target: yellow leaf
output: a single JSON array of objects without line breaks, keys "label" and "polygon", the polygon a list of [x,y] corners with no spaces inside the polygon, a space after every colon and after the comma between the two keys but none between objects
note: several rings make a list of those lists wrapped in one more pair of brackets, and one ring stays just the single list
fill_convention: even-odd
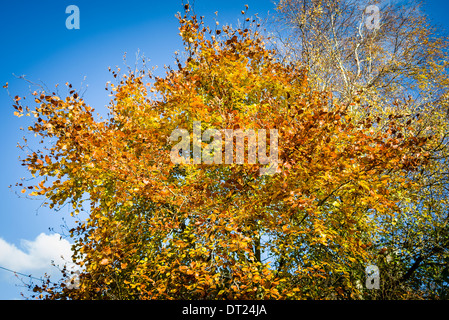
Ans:
[{"label": "yellow leaf", "polygon": [[368,183],[365,181],[363,180],[359,182],[359,185],[363,187],[364,189],[369,190],[370,190]]}]

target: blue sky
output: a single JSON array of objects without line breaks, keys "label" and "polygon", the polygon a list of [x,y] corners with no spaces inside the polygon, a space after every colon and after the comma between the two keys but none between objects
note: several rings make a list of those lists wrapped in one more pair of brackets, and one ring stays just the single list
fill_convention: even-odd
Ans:
[{"label": "blue sky", "polygon": [[[30,90],[27,83],[14,77],[24,75],[33,82],[43,82],[52,90],[57,83],[62,86],[67,81],[80,89],[82,81],[88,88],[84,95],[85,101],[99,111],[104,111],[109,98],[104,88],[106,82],[113,79],[107,68],[117,66],[124,68],[123,55],[127,51],[128,63],[133,66],[138,49],[150,60],[150,65],[159,67],[158,72],[163,72],[163,65],[174,64],[174,52],[182,49],[175,13],[182,11],[182,0],[146,1],[129,0],[125,1],[79,1],[75,0],[5,1],[0,3],[0,28],[2,35],[0,39],[0,85],[8,82],[11,94],[25,95]],[[54,269],[49,266],[51,258],[57,260],[59,255],[69,255],[70,245],[66,239],[59,241],[59,235],[64,231],[61,227],[64,216],[68,225],[74,224],[66,211],[56,212],[40,207],[41,202],[21,198],[9,187],[28,175],[17,160],[23,153],[15,146],[20,142],[24,132],[18,129],[26,126],[26,119],[14,117],[11,101],[3,88],[0,92],[1,137],[0,180],[0,266],[37,277]],[[223,1],[195,0],[195,10],[197,14],[206,16],[206,21],[212,21],[217,10],[220,23],[236,24],[244,5],[249,4],[249,13],[264,16],[275,7],[271,0],[229,0]],[[24,290],[21,283],[12,273],[0,269],[0,299],[21,299],[20,292]],[[449,2],[442,0],[428,0],[425,9],[434,22],[449,30]],[[65,27],[66,17],[65,8],[70,5],[77,5],[80,10],[80,30],[70,30]]]}]

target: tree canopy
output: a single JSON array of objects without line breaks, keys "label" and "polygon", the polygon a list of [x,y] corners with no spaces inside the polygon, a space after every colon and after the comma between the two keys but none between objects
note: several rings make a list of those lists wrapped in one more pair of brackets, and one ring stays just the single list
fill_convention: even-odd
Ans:
[{"label": "tree canopy", "polygon": [[[185,55],[176,57],[176,68],[168,67],[163,77],[155,77],[147,68],[111,71],[116,82],[106,87],[112,96],[108,119],[94,119],[94,110],[69,83],[67,97],[42,90],[33,93],[34,107],[23,104],[26,100],[15,96],[16,115],[34,117],[30,132],[41,138],[42,148],[28,154],[23,163],[37,180],[30,195],[46,198],[50,209],[69,203],[73,216],[86,209],[88,217],[71,230],[74,254],[73,261],[79,268],[79,286],[68,285],[69,271],[58,281],[50,280],[32,289],[38,297],[52,299],[324,299],[417,298],[442,297],[434,290],[413,280],[429,277],[429,269],[418,270],[423,260],[444,266],[448,237],[444,195],[425,185],[431,175],[441,169],[437,155],[442,153],[447,123],[440,118],[439,128],[421,111],[409,108],[408,113],[363,103],[369,96],[360,91],[348,100],[337,98],[333,89],[319,88],[314,71],[299,60],[285,60],[252,19],[248,18],[248,27],[210,27],[186,8],[185,15],[179,15],[179,29],[185,48]],[[259,151],[259,161],[249,161],[249,155],[254,145],[249,137],[231,142],[237,150],[246,150],[244,161],[204,161],[212,151],[214,159],[226,159],[225,130],[257,131],[259,141],[266,133],[266,147]],[[189,134],[191,146],[181,152],[191,158],[178,164],[173,161],[173,132],[181,129]],[[371,264],[379,266],[382,286],[379,291],[365,289],[365,267]],[[268,163],[260,161],[274,150],[274,139],[277,145],[276,171],[264,174]],[[362,117],[357,111],[362,105],[365,111]],[[201,161],[194,161],[199,152]]]}]

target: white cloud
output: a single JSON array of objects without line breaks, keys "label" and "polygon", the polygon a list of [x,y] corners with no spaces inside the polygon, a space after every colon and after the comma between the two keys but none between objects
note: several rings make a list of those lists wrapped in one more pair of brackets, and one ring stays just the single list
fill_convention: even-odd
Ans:
[{"label": "white cloud", "polygon": [[65,239],[61,239],[59,234],[54,234],[48,235],[42,232],[33,240],[21,240],[21,244],[20,248],[0,238],[0,266],[19,272],[41,276],[45,273],[50,274],[55,274],[56,268],[51,263],[53,260],[56,265],[61,267],[65,264],[72,266],[71,258],[72,254],[70,242]]}]

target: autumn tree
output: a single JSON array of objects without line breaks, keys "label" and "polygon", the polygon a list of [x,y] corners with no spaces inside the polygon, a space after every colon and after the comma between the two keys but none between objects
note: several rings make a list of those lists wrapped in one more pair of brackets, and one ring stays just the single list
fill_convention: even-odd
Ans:
[{"label": "autumn tree", "polygon": [[[185,14],[178,16],[185,52],[176,58],[176,68],[168,67],[164,77],[155,77],[144,68],[139,71],[111,71],[117,82],[107,87],[112,95],[109,119],[95,120],[93,110],[69,84],[67,97],[44,91],[34,92],[35,107],[24,105],[24,100],[16,96],[14,106],[18,116],[31,115],[35,120],[28,130],[42,139],[42,148],[28,154],[23,163],[37,180],[31,195],[44,197],[52,209],[69,203],[74,215],[85,209],[90,216],[71,230],[74,246],[73,262],[80,268],[79,287],[69,286],[66,278],[34,287],[36,293],[51,299],[319,299],[331,298],[356,299],[365,293],[357,284],[365,280],[364,267],[379,260],[379,239],[388,234],[398,215],[404,189],[413,190],[418,187],[412,177],[429,164],[429,153],[425,148],[433,141],[431,129],[410,135],[400,133],[413,128],[393,117],[385,120],[370,116],[354,120],[346,104],[334,101],[329,91],[319,90],[310,85],[308,69],[292,64],[284,64],[275,50],[266,48],[267,41],[251,19],[241,28],[226,26],[209,28],[187,8]],[[225,163],[226,149],[224,130],[253,130],[267,135],[266,149],[259,149],[259,162],[248,161],[253,146],[249,139],[232,141],[232,145],[248,154],[242,163],[236,160]],[[173,154],[173,131],[185,129],[190,139],[189,146]],[[275,171],[261,174],[268,165],[260,160],[275,151],[275,139],[278,145]],[[398,296],[407,297],[414,292],[408,287],[396,288]],[[195,127],[199,122],[202,138],[195,138]],[[213,152],[213,162],[204,162],[208,152]],[[172,158],[183,155],[187,160],[177,163]],[[205,137],[206,130],[215,130],[216,136]],[[199,149],[202,161],[195,161],[195,154]],[[424,121],[418,115],[414,115],[416,123]]]},{"label": "autumn tree", "polygon": [[[380,246],[386,249],[382,264],[383,284],[381,290],[371,291],[370,295],[379,298],[399,298],[394,289],[405,285],[428,298],[447,298],[449,279],[449,240],[447,196],[448,150],[447,144],[448,126],[448,40],[440,28],[434,25],[424,13],[423,3],[414,0],[406,1],[390,1],[322,0],[318,1],[300,0],[284,0],[279,2],[271,27],[280,59],[286,63],[292,63],[308,70],[310,87],[332,92],[334,100],[348,105],[351,118],[358,120],[368,116],[379,117],[381,123],[388,123],[393,117],[402,124],[398,134],[412,137],[431,130],[434,138],[426,149],[430,154],[428,166],[411,176],[418,188],[397,190],[401,195],[399,203],[400,209],[393,223],[383,235]],[[373,26],[374,11],[377,7],[379,16],[378,27]],[[383,132],[390,129],[388,125],[379,125],[377,129]],[[415,121],[418,113],[422,121]]]}]

